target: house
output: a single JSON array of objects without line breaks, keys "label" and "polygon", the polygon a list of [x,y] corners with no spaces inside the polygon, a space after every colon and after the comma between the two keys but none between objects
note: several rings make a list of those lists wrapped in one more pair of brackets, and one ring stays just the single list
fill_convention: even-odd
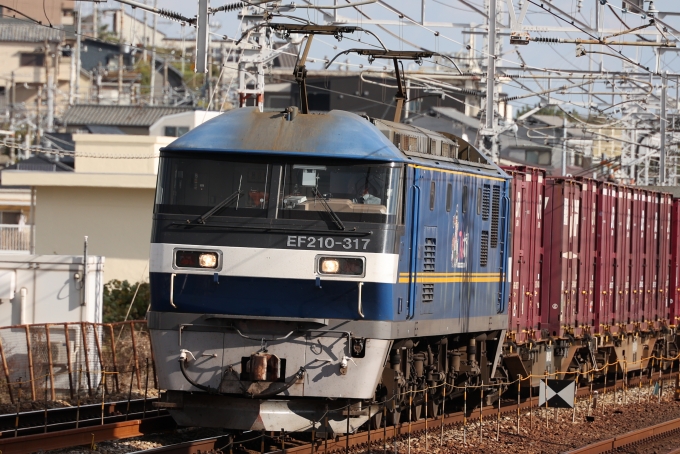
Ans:
[{"label": "house", "polygon": [[39,255],[77,255],[82,253],[84,236],[89,236],[89,250],[91,254],[106,257],[105,275],[107,280],[116,279],[138,282],[145,279],[148,274],[148,256],[159,149],[173,141],[172,137],[96,134],[73,134],[76,147],[75,165],[72,171],[57,172],[41,170],[6,169],[2,173],[2,186],[28,186],[35,191],[36,206],[35,215],[35,253]]},{"label": "house", "polygon": [[189,106],[148,106],[78,104],[70,107],[61,118],[61,125],[66,132],[84,132],[93,127],[114,127],[126,134],[141,135],[149,135],[150,127],[164,116],[185,112],[190,112],[197,109]]},{"label": "house", "polygon": [[82,255],[84,235],[89,237],[89,254],[106,257],[105,281],[116,279],[134,282],[145,280],[148,276],[149,243],[160,148],[171,143],[184,128],[190,129],[216,116],[218,112],[186,111],[159,118],[155,114],[159,108],[149,109],[127,106],[92,106],[100,109],[91,112],[91,122],[105,123],[106,112],[139,109],[146,113],[128,119],[129,123],[122,122],[123,114],[109,114],[118,121],[97,128],[117,128],[118,133],[130,127],[132,134],[92,134],[83,126],[85,133],[73,132],[72,139],[75,144],[75,156],[66,152],[67,158],[54,159],[37,154],[1,172],[0,204],[3,190],[18,186],[25,188],[34,205],[34,254]]},{"label": "house", "polygon": [[[65,29],[45,27],[29,23],[27,21],[10,18],[0,18],[0,59],[3,63],[3,68],[0,72],[0,106],[11,107],[10,114],[15,116],[26,115],[35,115],[40,112],[41,117],[58,116],[67,103],[70,86],[72,80],[71,49],[67,42],[72,42],[72,34],[69,38]],[[80,95],[85,96],[89,92],[90,76],[81,71],[79,82]],[[56,109],[49,113],[46,103],[51,98]],[[46,88],[53,85],[53,91]],[[41,102],[36,102],[40,96]]]}]

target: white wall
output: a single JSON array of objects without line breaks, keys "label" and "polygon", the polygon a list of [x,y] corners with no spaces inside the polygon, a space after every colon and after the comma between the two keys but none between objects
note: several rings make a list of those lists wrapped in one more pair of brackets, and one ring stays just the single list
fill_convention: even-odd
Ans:
[{"label": "white wall", "polygon": [[220,112],[212,111],[189,111],[163,117],[156,121],[149,129],[150,136],[164,136],[165,126],[188,127],[190,130],[201,124],[210,120],[220,115]]},{"label": "white wall", "polygon": [[89,250],[91,254],[106,257],[105,282],[115,279],[126,280],[132,283],[148,279],[148,262],[153,208],[155,189],[76,187],[41,187],[37,187],[36,226],[36,254],[66,254],[81,255],[83,250],[83,237],[87,235],[89,239]]},{"label": "white wall", "polygon": [[[104,257],[88,256],[88,271],[84,288],[81,279],[83,275],[83,259],[81,251],[81,256],[0,255],[0,326],[7,326],[23,324],[78,322],[82,321],[98,323],[102,321],[103,281]],[[86,296],[84,306],[82,296]]]}]

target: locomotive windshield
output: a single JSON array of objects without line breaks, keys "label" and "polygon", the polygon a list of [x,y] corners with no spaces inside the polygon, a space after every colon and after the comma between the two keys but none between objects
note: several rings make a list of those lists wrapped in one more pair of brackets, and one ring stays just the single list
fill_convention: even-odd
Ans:
[{"label": "locomotive windshield", "polygon": [[[210,216],[267,217],[269,205],[275,202],[277,218],[292,219],[325,220],[327,216],[325,205],[342,221],[355,222],[395,222],[398,208],[400,168],[389,164],[371,164],[313,163],[290,161],[251,162],[235,160],[166,156],[161,156],[161,166],[156,201],[156,213],[202,215],[216,209]],[[279,182],[275,193],[271,195],[273,175],[275,184]]]}]

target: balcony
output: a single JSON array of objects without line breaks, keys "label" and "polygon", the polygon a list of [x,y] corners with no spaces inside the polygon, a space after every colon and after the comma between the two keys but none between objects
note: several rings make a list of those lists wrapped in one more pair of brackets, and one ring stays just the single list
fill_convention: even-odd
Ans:
[{"label": "balcony", "polygon": [[30,225],[8,224],[0,224],[0,253],[30,253],[31,235],[32,230]]}]

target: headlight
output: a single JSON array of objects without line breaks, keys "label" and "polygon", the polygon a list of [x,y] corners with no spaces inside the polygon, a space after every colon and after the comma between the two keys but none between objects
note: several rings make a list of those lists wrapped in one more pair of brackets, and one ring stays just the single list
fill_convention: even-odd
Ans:
[{"label": "headlight", "polygon": [[334,275],[363,276],[364,274],[364,259],[357,257],[325,257],[323,256],[318,259],[318,274]]},{"label": "headlight", "polygon": [[175,253],[175,266],[179,268],[195,268],[199,269],[201,268],[214,269],[218,268],[219,262],[217,252],[196,251],[186,250],[177,250]]},{"label": "headlight", "polygon": [[199,257],[199,265],[204,268],[215,268],[217,265],[217,254],[213,253],[202,253]]},{"label": "headlight", "polygon": [[336,274],[339,270],[339,264],[338,260],[332,259],[325,259],[320,262],[321,267],[320,272],[326,274]]}]

